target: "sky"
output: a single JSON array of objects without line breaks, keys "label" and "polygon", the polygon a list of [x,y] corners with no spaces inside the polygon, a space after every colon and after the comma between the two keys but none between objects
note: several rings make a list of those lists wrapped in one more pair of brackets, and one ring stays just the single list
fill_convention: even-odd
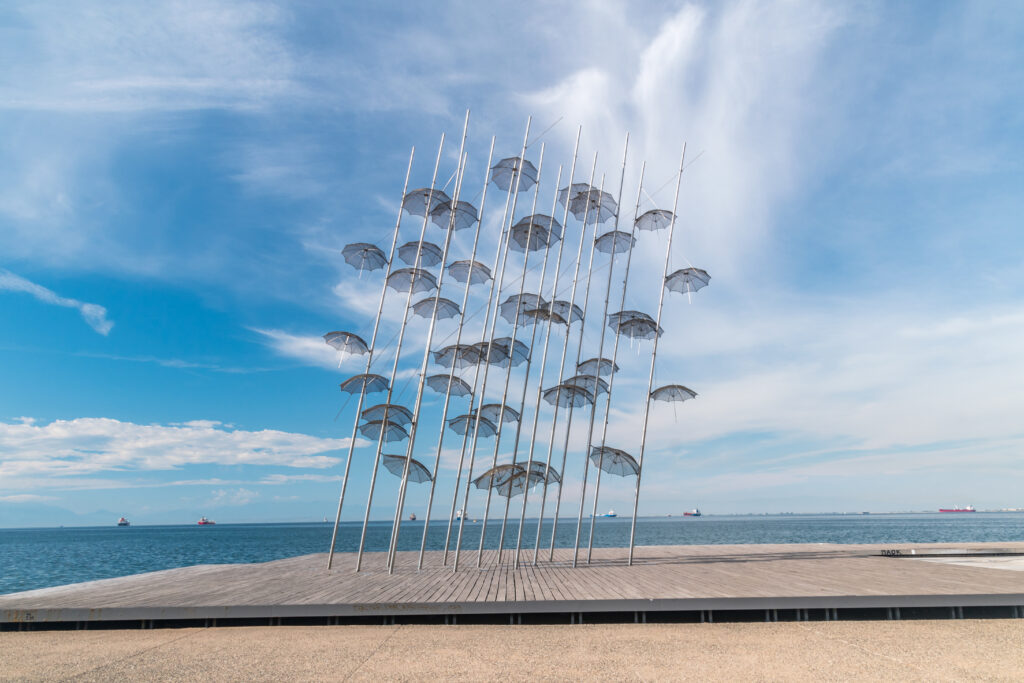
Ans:
[{"label": "sky", "polygon": [[[112,2],[6,3],[0,9],[0,472],[0,527],[107,524],[124,514],[137,524],[314,520],[334,515],[356,414],[338,384],[364,367],[360,357],[340,358],[320,337],[333,329],[372,335],[383,271],[357,272],[339,252],[352,241],[390,247],[411,149],[410,187],[429,186],[443,133],[437,184],[452,191],[466,110],[470,110],[462,198],[480,204],[492,135],[495,159],[518,155],[530,118],[529,160],[542,165],[535,212],[551,213],[556,185],[566,183],[580,130],[576,181],[592,181],[619,197],[626,230],[645,163],[641,209],[671,209],[682,144],[686,150],[670,266],[707,269],[712,284],[691,297],[666,295],[655,380],[689,386],[699,397],[681,404],[652,404],[639,514],[677,514],[697,506],[707,513],[928,510],[958,504],[987,509],[1024,507],[1024,232],[1024,14],[1003,3],[643,2],[441,3],[428,14],[400,3]],[[622,342],[606,443],[638,455],[651,344]],[[666,233],[644,233],[634,250],[625,307],[655,312]],[[412,318],[399,359],[395,401],[413,406],[427,332],[425,320]],[[589,415],[573,419],[561,514],[578,514]],[[342,518],[359,521],[365,512],[374,446],[357,441]],[[389,377],[406,298],[387,296],[374,370]],[[414,456],[433,468],[444,396],[426,392]],[[442,444],[434,518],[449,514],[460,439],[449,432]],[[506,194],[488,187],[478,260],[491,264]],[[631,509],[634,479],[605,476],[597,509]],[[370,513],[375,520],[393,516],[399,480],[382,469]],[[557,292],[567,296],[582,230],[570,217]],[[598,254],[591,279],[590,311],[603,306],[610,258]],[[465,334],[482,338],[484,286],[471,289]],[[530,448],[539,360],[534,360],[519,454]],[[600,349],[599,311],[582,333],[584,358]],[[411,485],[405,510],[425,515],[429,484]],[[519,290],[524,259],[513,253],[501,297]],[[450,258],[469,258],[474,230],[456,232]],[[399,243],[417,239],[423,222],[404,214]],[[541,414],[535,456],[547,453],[550,410]],[[549,386],[564,339],[554,333],[545,372]],[[439,321],[434,341],[454,342],[456,320]],[[527,265],[527,291],[539,285],[538,251]],[[510,375],[510,405],[523,395],[522,371]],[[499,462],[511,459],[514,424],[499,446]],[[461,303],[462,289],[448,278],[441,294]],[[532,210],[532,191],[517,200],[516,219]],[[468,509],[481,515],[486,496],[473,489]],[[487,390],[498,397],[506,373],[496,369]],[[477,450],[482,462],[494,458],[491,438]],[[425,238],[442,244],[445,232],[430,225]]]}]

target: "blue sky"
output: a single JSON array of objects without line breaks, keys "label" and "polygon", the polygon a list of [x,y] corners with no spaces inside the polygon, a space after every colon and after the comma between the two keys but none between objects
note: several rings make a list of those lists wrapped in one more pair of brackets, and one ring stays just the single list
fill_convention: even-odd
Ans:
[{"label": "blue sky", "polygon": [[[582,126],[581,156],[616,185],[624,134],[632,134],[623,204],[632,205],[641,160],[654,193],[643,206],[669,208],[679,147],[689,145],[673,264],[706,268],[714,281],[691,301],[669,298],[657,378],[693,387],[699,399],[654,410],[641,513],[799,511],[932,509],[958,503],[986,508],[1023,507],[1024,379],[1024,191],[1024,15],[999,3],[644,3],[445,4],[426,15],[398,4],[135,2],[12,4],[0,8],[0,450],[0,525],[105,523],[123,513],[139,523],[316,519],[333,514],[354,411],[336,388],[357,366],[339,363],[318,337],[331,329],[370,332],[380,276],[356,276],[338,253],[350,241],[371,241],[387,248],[410,148],[416,146],[412,186],[427,185],[441,132],[447,133],[441,183],[453,173],[464,111],[471,110],[467,196],[479,196],[491,134],[499,157],[517,154],[528,115],[546,147],[540,206],[549,206],[558,163],[569,165],[577,126]],[[632,351],[617,386],[608,442],[634,452],[646,362]],[[630,306],[649,308],[663,243],[660,236],[642,240]],[[370,448],[358,448],[344,518],[362,517]],[[604,480],[600,507],[628,508],[633,490],[627,480]],[[392,515],[397,481],[384,473],[372,516]],[[456,454],[446,440],[438,496],[447,502]],[[402,354],[404,401],[423,347],[411,344]],[[566,471],[569,508],[579,504],[579,448]],[[437,430],[418,440],[416,457],[432,462]],[[391,297],[383,335],[394,335],[401,297]],[[425,486],[410,493],[409,508],[423,513]],[[460,235],[453,249],[468,256],[469,238]],[[592,327],[583,353],[599,343]],[[417,238],[409,220],[402,241]]]}]

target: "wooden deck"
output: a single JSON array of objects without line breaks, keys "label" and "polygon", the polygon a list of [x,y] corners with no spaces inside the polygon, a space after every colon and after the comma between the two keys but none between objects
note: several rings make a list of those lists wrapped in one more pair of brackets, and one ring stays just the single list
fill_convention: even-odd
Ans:
[{"label": "wooden deck", "polygon": [[476,569],[475,553],[464,554],[457,574],[442,566],[440,553],[428,553],[423,571],[415,571],[416,553],[400,553],[394,575],[383,570],[384,554],[367,554],[362,572],[354,573],[354,554],[337,554],[333,571],[326,571],[326,554],[309,555],[258,564],[203,565],[4,595],[0,595],[0,623],[241,619],[345,618],[410,616],[623,613],[682,612],[711,616],[715,611],[761,610],[769,620],[780,610],[794,611],[797,619],[809,617],[808,609],[834,619],[838,609],[883,609],[892,618],[893,608],[942,609],[954,617],[961,608],[999,607],[1010,611],[1004,616],[1024,616],[1024,572],[912,558],[882,556],[882,550],[900,549],[903,555],[940,551],[1024,552],[1024,543],[993,544],[843,545],[830,544],[639,547],[634,567],[624,566],[624,548],[595,549],[593,564],[570,567],[571,549],[556,551],[555,561],[513,569],[510,565],[494,566],[494,551],[485,556],[484,569]]}]

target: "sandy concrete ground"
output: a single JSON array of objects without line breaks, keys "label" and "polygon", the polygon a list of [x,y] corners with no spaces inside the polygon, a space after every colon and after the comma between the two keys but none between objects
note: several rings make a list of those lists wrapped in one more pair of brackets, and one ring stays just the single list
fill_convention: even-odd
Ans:
[{"label": "sandy concrete ground", "polygon": [[494,626],[300,626],[108,631],[0,632],[0,680],[155,681],[371,680],[480,680],[501,678],[541,680],[890,680],[1024,680],[1024,620],[954,620],[944,621],[606,625]]}]

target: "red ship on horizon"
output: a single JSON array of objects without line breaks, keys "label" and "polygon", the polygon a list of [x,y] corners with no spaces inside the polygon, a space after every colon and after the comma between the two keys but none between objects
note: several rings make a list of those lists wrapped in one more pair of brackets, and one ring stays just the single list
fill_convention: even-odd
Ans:
[{"label": "red ship on horizon", "polygon": [[973,506],[969,505],[965,507],[943,508],[939,508],[939,512],[946,513],[972,513],[977,511]]}]

